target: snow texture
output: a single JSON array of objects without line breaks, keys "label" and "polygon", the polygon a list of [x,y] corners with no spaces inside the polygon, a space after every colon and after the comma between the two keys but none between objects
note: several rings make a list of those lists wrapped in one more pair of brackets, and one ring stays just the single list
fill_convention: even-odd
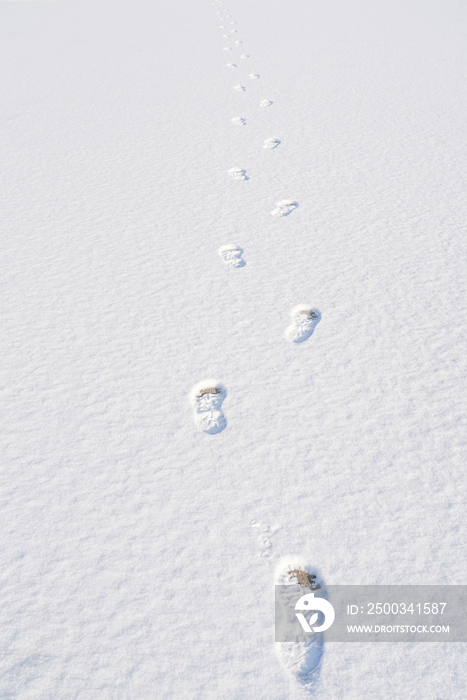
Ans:
[{"label": "snow texture", "polygon": [[[274,643],[274,572],[281,557],[299,554],[327,584],[466,584],[466,284],[467,4],[456,0],[231,0],[227,9],[203,0],[162,2],[143,0],[68,0],[61,2],[0,2],[2,219],[0,377],[2,438],[0,620],[2,632],[0,696],[6,700],[289,700],[299,693],[313,700],[464,700],[467,681],[465,644],[327,644],[310,688],[278,660]],[[307,342],[285,342],[288,313],[298,304],[314,304],[323,317]],[[230,239],[241,241],[249,263],[239,271],[224,267],[216,251]],[[208,376],[220,377],[229,391],[221,406],[219,394],[190,395],[190,387]],[[274,204],[289,196],[300,203],[289,216],[270,216]],[[242,45],[221,37],[233,16]],[[227,173],[237,163],[248,182],[238,186]],[[266,153],[260,145],[277,132],[282,146]],[[241,112],[247,125],[234,129],[229,118]],[[248,81],[248,90],[240,95],[231,85]],[[262,79],[247,79],[253,67]],[[238,66],[233,80],[227,61]]]}]

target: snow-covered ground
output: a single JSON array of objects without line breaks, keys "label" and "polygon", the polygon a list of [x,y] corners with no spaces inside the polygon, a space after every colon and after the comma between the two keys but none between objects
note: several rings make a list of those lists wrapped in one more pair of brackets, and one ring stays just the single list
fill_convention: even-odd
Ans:
[{"label": "snow-covered ground", "polygon": [[[208,0],[79,0],[56,2],[0,2],[2,200],[1,337],[2,470],[0,627],[2,634],[0,697],[24,700],[286,700],[297,692],[279,661],[274,644],[274,576],[280,558],[299,556],[328,584],[466,584],[465,449],[466,301],[467,6],[459,0],[225,0],[226,12]],[[462,700],[467,686],[467,656],[464,644],[354,644],[325,645],[311,698],[319,700]],[[222,412],[215,432],[202,432],[207,409]],[[233,264],[224,246],[237,247],[244,265]]]}]

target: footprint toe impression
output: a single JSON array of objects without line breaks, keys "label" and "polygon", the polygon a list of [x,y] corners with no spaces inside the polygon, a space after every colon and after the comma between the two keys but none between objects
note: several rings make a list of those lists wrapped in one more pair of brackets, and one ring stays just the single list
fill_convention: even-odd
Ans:
[{"label": "footprint toe impression", "polygon": [[267,139],[264,144],[263,147],[265,149],[270,149],[268,150],[275,149],[281,142],[277,139],[273,137]]},{"label": "footprint toe impression", "polygon": [[242,259],[242,255],[243,251],[240,247],[234,244],[226,244],[228,245],[221,246],[218,250],[218,252],[226,266],[231,267],[239,268],[245,266],[246,262]]},{"label": "footprint toe impression", "polygon": [[225,387],[221,384],[212,380],[208,380],[198,384],[193,387],[191,394],[192,403],[195,410],[195,421],[199,429],[208,434],[216,434],[222,431],[226,426],[227,422],[221,408],[227,393]]},{"label": "footprint toe impression", "polygon": [[231,177],[235,180],[241,180],[243,181],[248,180],[248,176],[246,174],[246,170],[243,169],[239,167],[233,167],[228,171]]},{"label": "footprint toe impression", "polygon": [[309,307],[302,305],[293,308],[291,313],[292,319],[292,324],[286,329],[286,337],[291,342],[298,343],[306,341],[313,333],[316,326],[321,319],[321,315],[318,309]]},{"label": "footprint toe impression", "polygon": [[289,199],[285,199],[280,201],[276,204],[276,208],[271,212],[271,216],[282,217],[289,215],[292,211],[298,207],[298,202]]}]

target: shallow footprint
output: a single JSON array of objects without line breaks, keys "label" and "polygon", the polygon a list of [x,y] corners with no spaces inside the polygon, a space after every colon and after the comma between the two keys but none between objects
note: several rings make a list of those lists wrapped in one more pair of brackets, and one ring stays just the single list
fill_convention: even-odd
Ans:
[{"label": "shallow footprint", "polygon": [[225,387],[221,384],[212,380],[198,383],[194,386],[191,393],[191,398],[195,411],[195,421],[199,429],[210,434],[215,434],[221,432],[226,426],[227,422],[221,408],[227,393]]},{"label": "shallow footprint", "polygon": [[272,101],[265,99],[259,103],[260,108],[261,107],[267,107],[271,105],[272,103]]},{"label": "shallow footprint", "polygon": [[244,41],[239,40],[235,41],[235,43],[236,45],[240,45],[244,43],[242,42]]},{"label": "shallow footprint", "polygon": [[281,525],[267,525],[263,526],[256,520],[250,521],[250,526],[255,528],[259,528],[262,533],[259,538],[259,544],[261,549],[260,556],[265,559],[272,559],[272,543],[270,537],[272,537],[277,531],[281,529]]},{"label": "shallow footprint", "polygon": [[225,65],[227,65],[227,67],[232,68],[236,68],[237,66],[237,65],[233,63],[229,63]]},{"label": "shallow footprint", "polygon": [[235,87],[234,85],[234,90],[242,92],[246,90],[245,86],[237,85]]},{"label": "shallow footprint", "polygon": [[298,202],[291,200],[281,200],[276,204],[276,208],[271,212],[271,216],[282,217],[289,215],[292,211],[298,207]]},{"label": "shallow footprint", "polygon": [[[281,633],[287,637],[287,631],[296,623],[294,605],[300,596],[309,594],[321,587],[317,581],[317,577],[305,563],[302,559],[283,560],[276,575],[275,584],[281,587],[275,590],[283,603],[282,609],[283,613],[278,622],[281,626]],[[321,660],[323,652],[322,633],[314,633],[307,642],[276,642],[276,648],[279,658],[296,682],[308,690],[312,690],[316,677],[316,672]],[[287,589],[290,585],[290,595]],[[292,632],[291,637],[295,638]],[[288,623],[292,623],[290,628]]]},{"label": "shallow footprint", "polygon": [[260,75],[258,74],[250,73],[248,77],[252,80],[255,80],[260,78]]},{"label": "shallow footprint", "polygon": [[249,55],[245,54],[244,54],[240,56],[241,59],[245,59],[249,58]]},{"label": "shallow footprint", "polygon": [[246,262],[241,258],[243,251],[241,248],[234,244],[228,244],[221,247],[217,250],[222,259],[225,264],[230,267],[240,268],[246,265]]},{"label": "shallow footprint", "polygon": [[286,337],[291,342],[298,343],[303,342],[309,338],[312,335],[317,324],[321,320],[321,315],[318,309],[308,307],[303,305],[295,306],[291,313],[293,322],[286,330]]},{"label": "shallow footprint", "polygon": [[236,118],[232,118],[231,121],[234,125],[244,125],[246,124],[246,120],[244,118],[238,117],[234,117]]},{"label": "shallow footprint", "polygon": [[229,47],[223,47],[223,50],[226,51],[230,51],[233,50]]},{"label": "shallow footprint", "polygon": [[246,174],[246,170],[243,169],[239,167],[234,167],[228,170],[231,177],[236,180],[248,180],[248,176]]},{"label": "shallow footprint", "polygon": [[276,148],[281,142],[277,139],[273,137],[267,139],[264,144],[263,147],[264,149],[268,149],[270,150]]}]

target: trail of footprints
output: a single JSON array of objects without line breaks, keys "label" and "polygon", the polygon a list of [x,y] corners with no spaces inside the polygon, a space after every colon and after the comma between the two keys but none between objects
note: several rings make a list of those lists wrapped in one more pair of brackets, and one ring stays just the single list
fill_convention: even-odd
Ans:
[{"label": "trail of footprints", "polygon": [[[320,663],[323,651],[322,637],[316,633],[308,642],[278,643],[276,646],[279,658],[296,682],[308,691],[312,691],[315,678],[315,673]],[[199,429],[211,435],[222,432],[228,423],[222,408],[227,392],[223,384],[214,380],[207,380],[194,386],[191,393],[195,421]],[[280,585],[280,593],[289,603],[294,590],[298,588],[301,595],[320,588],[317,577],[302,559],[288,559],[281,561],[280,570],[276,573],[275,583]],[[291,310],[291,322],[283,334],[290,343],[302,343],[310,338],[321,318],[320,310],[304,305],[298,305]],[[262,559],[268,560],[273,558],[273,538],[281,525],[263,525],[256,520],[252,520],[249,525],[257,531],[257,540],[259,555]],[[225,267],[239,269],[246,266],[242,248],[235,243],[229,243],[218,248],[218,253]],[[283,199],[277,202],[270,214],[278,218],[285,218],[297,209],[299,203],[292,199]],[[228,171],[231,178],[240,182],[249,180],[245,169],[235,165]],[[281,143],[274,135],[264,140],[263,149],[268,150],[275,150]],[[227,22],[230,16],[218,1],[212,4],[219,8],[218,14],[223,16],[221,21]],[[242,117],[235,117],[230,121],[237,126],[246,126],[246,120]],[[259,103],[260,108],[269,107],[274,103],[268,99],[263,99]],[[247,77],[251,80],[259,80],[259,74],[251,72]],[[245,92],[245,86],[238,84],[233,87],[238,92]],[[226,66],[237,69],[237,64],[230,61]],[[249,54],[241,54],[239,59],[249,59]],[[230,29],[230,35],[237,34],[237,29]],[[240,46],[243,42],[237,39],[234,46]],[[224,39],[233,38],[227,34],[223,34]],[[232,48],[228,46],[223,49],[231,52]],[[227,29],[227,25],[221,25],[221,29]]]},{"label": "trail of footprints", "polygon": [[[214,434],[222,432],[228,423],[222,410],[222,405],[227,393],[223,385],[213,380],[208,380],[198,384],[192,389],[191,398],[194,409],[195,421],[200,430],[209,434]],[[291,310],[291,323],[286,329],[284,335],[289,342],[297,344],[302,343],[310,338],[321,318],[320,310],[303,305],[298,305]],[[243,252],[242,248],[235,243],[229,243],[218,248],[218,253],[226,267],[238,269],[245,267],[246,263],[242,256]],[[275,217],[280,218],[288,216],[300,205],[293,199],[283,199],[278,201],[270,214]],[[267,526],[266,530],[256,521],[252,521],[251,526],[262,528],[261,540],[262,546],[261,556],[267,558],[271,546],[270,539],[265,533],[274,531]],[[229,168],[228,173],[231,179],[242,182],[249,180],[245,169],[239,166]],[[266,139],[263,145],[264,150],[274,150],[282,143],[279,139],[273,136]],[[236,126],[246,126],[247,122],[244,117],[237,116],[231,119],[231,123]],[[272,106],[273,102],[268,99],[264,99],[259,102],[259,107],[263,108]],[[233,39],[230,35],[237,34],[237,29],[230,29],[230,34],[222,34],[223,39]],[[247,77],[251,80],[258,80],[260,75],[251,71]],[[238,92],[245,92],[246,88],[240,84],[236,84],[233,89]],[[227,67],[236,69],[238,64],[228,61]],[[244,42],[239,39],[234,41],[235,46],[240,46]],[[224,46],[222,50],[232,52],[232,46]],[[249,59],[249,54],[241,54],[239,59]],[[225,30],[229,28],[224,24],[219,29]],[[230,19],[230,15],[225,15],[224,20]],[[230,25],[237,24],[231,20]],[[218,11],[219,16],[223,13]]]}]

